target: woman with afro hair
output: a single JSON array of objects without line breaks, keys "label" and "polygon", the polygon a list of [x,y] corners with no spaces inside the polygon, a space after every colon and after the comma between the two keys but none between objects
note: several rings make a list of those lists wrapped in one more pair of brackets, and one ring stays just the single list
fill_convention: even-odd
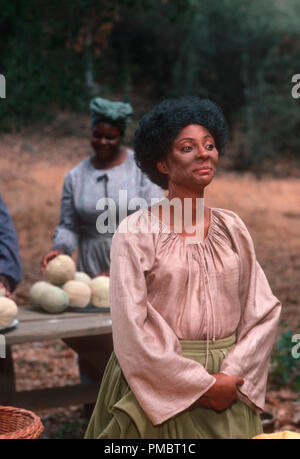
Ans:
[{"label": "woman with afro hair", "polygon": [[[163,101],[143,117],[135,134],[134,144],[136,161],[141,170],[157,185],[169,191],[166,197],[149,208],[142,208],[124,219],[113,237],[111,253],[110,284],[110,301],[114,350],[107,365],[93,414],[85,438],[201,439],[210,438],[251,438],[263,432],[260,417],[264,407],[269,358],[276,336],[281,307],[279,300],[273,294],[267,279],[256,257],[252,239],[244,223],[236,213],[230,210],[204,206],[204,190],[214,178],[219,158],[223,153],[227,141],[228,131],[221,109],[212,102],[194,96]],[[185,223],[188,214],[192,224],[187,232]],[[177,213],[176,206],[184,211]]]}]

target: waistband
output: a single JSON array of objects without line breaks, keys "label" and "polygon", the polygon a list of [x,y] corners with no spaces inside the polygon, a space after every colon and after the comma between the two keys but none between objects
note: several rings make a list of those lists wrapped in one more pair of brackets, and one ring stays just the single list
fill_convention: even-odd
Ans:
[{"label": "waistband", "polygon": [[207,343],[207,340],[179,340],[180,343],[183,351],[206,351],[208,345],[209,349],[209,350],[213,350],[226,348],[231,346],[235,344],[236,342],[236,333],[224,338],[213,341],[209,340]]},{"label": "waistband", "polygon": [[98,232],[96,227],[85,227],[80,229],[80,239],[82,240],[93,239],[98,242],[104,240],[102,241],[107,240],[111,242],[112,238],[114,235],[114,233],[106,232],[107,233],[102,233]]}]

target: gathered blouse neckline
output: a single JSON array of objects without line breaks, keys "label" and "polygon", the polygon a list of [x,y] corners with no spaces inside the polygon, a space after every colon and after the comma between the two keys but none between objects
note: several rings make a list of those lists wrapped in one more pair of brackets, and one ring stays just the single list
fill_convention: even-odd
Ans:
[{"label": "gathered blouse neckline", "polygon": [[[201,241],[194,241],[187,243],[187,245],[191,245],[195,244],[204,245],[211,239],[213,228],[215,224],[214,219],[213,208],[208,208],[209,210],[209,225],[206,237]],[[152,211],[148,208],[147,210],[150,215],[154,217],[163,231],[171,234],[172,236],[180,238],[182,240],[189,239],[185,236],[183,236],[179,233],[177,233],[171,230],[169,226],[161,220],[161,219],[151,212]]]}]

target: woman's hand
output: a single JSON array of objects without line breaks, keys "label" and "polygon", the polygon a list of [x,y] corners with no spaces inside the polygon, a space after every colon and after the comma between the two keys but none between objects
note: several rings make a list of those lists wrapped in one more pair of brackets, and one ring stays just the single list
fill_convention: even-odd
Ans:
[{"label": "woman's hand", "polygon": [[230,407],[234,402],[237,398],[237,387],[244,383],[244,379],[238,376],[230,376],[223,373],[212,374],[216,380],[215,384],[196,401],[192,406],[214,409],[215,411],[220,412]]},{"label": "woman's hand", "polygon": [[0,275],[0,291],[4,293],[4,294],[7,298],[11,298],[10,285],[10,284],[8,280],[4,275]]},{"label": "woman's hand", "polygon": [[42,265],[41,268],[42,273],[44,274],[45,270],[46,267],[49,262],[57,256],[61,254],[65,254],[66,253],[64,249],[56,249],[49,252],[43,257],[41,265]]}]

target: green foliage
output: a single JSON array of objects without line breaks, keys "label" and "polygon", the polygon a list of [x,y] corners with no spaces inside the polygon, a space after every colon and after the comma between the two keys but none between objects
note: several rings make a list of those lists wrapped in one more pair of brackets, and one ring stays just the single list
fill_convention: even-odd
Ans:
[{"label": "green foliage", "polygon": [[[80,108],[82,104],[82,95],[87,93],[82,76],[84,69],[83,61],[78,58],[72,46],[68,46],[78,34],[78,25],[72,22],[73,12],[72,2],[62,2],[54,1],[50,3],[43,1],[32,0],[28,2],[1,2],[1,29],[5,31],[6,39],[1,41],[1,69],[6,78],[7,86],[7,97],[0,105],[0,115],[1,125],[9,124],[14,126],[23,125],[42,118],[46,121],[50,120],[52,115],[56,110],[65,108],[76,109]],[[62,16],[66,22],[61,21]]]},{"label": "green foliage", "polygon": [[292,349],[294,345],[292,339],[294,334],[284,323],[285,331],[281,333],[275,347],[274,351],[271,356],[271,370],[270,372],[271,380],[277,384],[288,385],[293,389],[300,394],[300,358],[295,358],[292,352]]},{"label": "green foliage", "polygon": [[74,422],[70,421],[65,421],[60,424],[60,428],[57,430],[56,434],[56,438],[61,439],[82,439],[84,436],[87,427],[87,423],[86,423],[82,421],[81,422],[77,421]]},{"label": "green foliage", "polygon": [[292,75],[296,73],[300,55],[299,24],[299,5],[294,2],[281,2],[276,0],[258,1],[223,0],[221,9],[218,0],[204,0],[200,2],[194,2],[188,21],[189,31],[181,47],[174,71],[175,75],[175,89],[184,94],[197,90],[199,95],[211,97],[222,106],[232,126],[237,126],[238,136],[232,139],[237,151],[235,167],[242,170],[258,170],[265,158],[275,158],[285,153],[299,154],[299,138],[298,103],[291,98],[290,83]]},{"label": "green foliage", "polygon": [[44,0],[10,1],[0,0],[1,15],[0,72],[6,76],[7,99],[0,101],[0,129],[15,127],[43,119],[47,122],[59,110],[87,111],[89,98],[94,94],[110,95],[116,93],[126,100],[132,100],[137,92],[155,102],[165,97],[193,94],[209,97],[222,106],[231,127],[231,143],[234,153],[234,167],[239,170],[259,170],[265,159],[274,160],[283,155],[299,155],[300,148],[299,125],[299,101],[291,97],[292,75],[299,73],[300,41],[300,3],[296,0],[161,0],[64,0],[48,2]]},{"label": "green foliage", "polygon": [[53,115],[60,110],[87,111],[89,100],[97,88],[96,84],[93,80],[93,70],[96,45],[100,51],[105,47],[105,40],[110,30],[110,25],[115,21],[118,8],[124,5],[132,7],[137,4],[145,8],[149,1],[141,1],[117,0],[113,2],[106,0],[55,0],[51,2],[44,0],[34,0],[5,2],[5,0],[0,0],[0,24],[1,32],[0,55],[0,73],[5,74],[7,98],[0,103],[0,129],[19,126],[42,120],[51,121]]},{"label": "green foliage", "polygon": [[300,37],[299,33],[300,5],[295,1],[283,2],[279,0],[230,0],[191,0],[185,2],[184,8],[175,7],[174,2],[163,2],[153,1],[151,11],[121,9],[120,19],[112,32],[110,47],[100,63],[102,75],[106,67],[108,76],[108,86],[122,87],[128,95],[130,88],[147,93],[155,102],[163,97],[195,94],[215,100],[223,109],[232,129],[231,143],[234,153],[234,167],[238,170],[252,170],[258,173],[265,159],[275,160],[282,155],[299,155],[300,148],[298,106],[299,102],[291,97],[291,76],[299,71],[297,67],[300,55]]}]

